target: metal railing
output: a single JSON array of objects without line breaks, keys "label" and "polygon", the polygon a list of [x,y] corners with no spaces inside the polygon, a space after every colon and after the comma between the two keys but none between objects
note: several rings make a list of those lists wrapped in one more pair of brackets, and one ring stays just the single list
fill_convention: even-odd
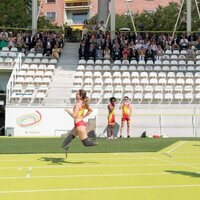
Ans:
[{"label": "metal railing", "polygon": [[17,78],[17,73],[20,69],[22,64],[22,55],[23,54],[19,53],[17,59],[15,59],[15,63],[13,64],[14,66],[12,73],[9,80],[7,84],[6,93],[7,93],[6,98],[7,98],[6,101],[7,103],[5,104],[10,105],[11,101],[12,94],[13,92],[13,88]]}]

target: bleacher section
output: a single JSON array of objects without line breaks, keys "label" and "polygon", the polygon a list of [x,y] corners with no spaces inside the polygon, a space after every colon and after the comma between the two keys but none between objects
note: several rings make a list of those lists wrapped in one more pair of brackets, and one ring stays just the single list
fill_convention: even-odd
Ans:
[{"label": "bleacher section", "polygon": [[[48,58],[36,58],[36,54],[25,57],[21,57],[15,58],[12,67],[13,71],[7,89],[6,121],[5,126],[7,135],[11,129],[13,136],[59,136],[73,128],[73,119],[63,111],[65,107],[72,109],[75,99],[75,92],[80,88],[86,89],[91,100],[93,112],[90,118],[96,118],[96,132],[99,137],[101,135],[106,136],[106,128],[108,111],[106,105],[113,94],[117,99],[119,104],[125,94],[131,97],[134,109],[131,126],[131,137],[140,137],[145,130],[150,135],[155,133],[168,135],[170,137],[199,137],[200,133],[200,109],[198,104],[200,101],[200,71],[198,62],[200,53],[196,51],[195,60],[188,60],[186,55],[165,52],[161,60],[153,62],[149,60],[146,64],[144,61],[137,62],[135,59],[130,62],[125,59],[122,63],[119,59],[114,62],[107,60],[87,60],[75,60],[78,45],[68,44],[63,51],[58,64],[51,64],[49,58],[47,63],[41,61]],[[35,122],[33,116],[39,119],[41,114],[42,120],[35,126],[30,126],[27,128],[20,124],[18,119],[22,116],[25,123],[29,118]],[[116,107],[116,116],[117,124],[120,125],[121,115],[121,111],[118,104]],[[34,59],[40,59],[40,62],[33,63]],[[173,64],[175,55],[177,63]]]},{"label": "bleacher section", "polygon": [[44,100],[48,93],[55,71],[57,60],[55,59],[45,58],[36,54],[31,53],[31,59],[29,55],[25,58],[23,54],[19,53],[17,58],[12,61],[11,65],[13,69],[10,79],[8,83],[7,102],[8,105],[28,103],[29,104],[37,103],[42,104],[44,103]]},{"label": "bleacher section", "polygon": [[123,96],[129,96],[133,104],[198,104],[200,101],[200,51],[196,51],[194,59],[187,59],[187,50],[178,51],[176,50],[172,51],[167,49],[161,59],[154,62],[148,59],[146,63],[143,59],[139,61],[133,60],[130,61],[126,60],[121,61],[117,60],[112,63],[108,60],[88,60],[80,60],[77,69],[74,80],[71,98],[71,102],[74,102],[75,98],[75,94],[78,89],[82,88],[87,91],[92,103],[96,104],[107,104],[110,97],[115,96],[119,104]]}]

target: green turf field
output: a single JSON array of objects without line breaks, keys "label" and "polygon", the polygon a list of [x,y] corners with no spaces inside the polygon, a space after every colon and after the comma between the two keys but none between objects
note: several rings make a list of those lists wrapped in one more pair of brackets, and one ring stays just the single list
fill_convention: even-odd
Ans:
[{"label": "green turf field", "polygon": [[[128,152],[120,153],[116,151],[115,145],[119,145],[120,140],[114,140],[111,145],[105,140],[100,140],[98,148],[105,147],[115,149],[116,152],[109,153],[69,153],[67,160],[63,153],[53,153],[29,154],[0,154],[0,199],[5,200],[63,200],[67,199],[80,200],[177,200],[198,200],[200,197],[200,140],[181,140],[174,143],[165,140],[165,145],[160,145],[166,147],[157,151],[159,145],[156,143],[162,143],[162,140],[148,140],[137,139],[127,146],[129,147],[134,144],[138,147],[135,150],[152,148],[152,152]],[[120,141],[125,146],[132,141],[124,139]],[[73,152],[76,145],[80,145],[78,140],[73,143],[71,150]],[[89,152],[97,151],[96,147],[86,148]],[[147,141],[152,144],[147,147],[145,147]],[[153,149],[153,144],[157,147]],[[37,143],[35,147],[37,150]]]},{"label": "green turf field", "polygon": [[[176,142],[181,140],[194,141],[200,140],[200,138],[162,138],[158,139],[148,138],[126,138],[113,140],[101,139],[98,138],[97,141],[100,144],[92,148],[85,148],[77,137],[72,143],[69,152],[74,153],[100,153],[133,152],[156,152],[171,145]],[[25,137],[27,138],[11,137],[0,137],[0,154],[11,154],[16,153],[14,154],[37,153],[61,153],[64,151],[60,147],[62,142],[64,138],[33,138]]]}]

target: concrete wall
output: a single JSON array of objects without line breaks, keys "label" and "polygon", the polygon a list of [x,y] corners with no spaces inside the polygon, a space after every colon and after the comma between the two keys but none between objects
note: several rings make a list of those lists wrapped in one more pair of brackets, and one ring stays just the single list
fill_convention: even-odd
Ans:
[{"label": "concrete wall", "polygon": [[[151,136],[155,134],[160,134],[165,135],[169,137],[200,137],[200,108],[196,106],[186,105],[135,105],[133,109],[133,114],[131,120],[131,137],[140,137],[145,130],[147,135]],[[97,134],[102,136],[106,136],[105,125],[107,122],[107,114],[108,113],[104,112],[96,117]],[[121,114],[119,110],[116,110],[116,119],[117,123],[115,135],[119,135],[119,131],[117,127],[120,126],[121,118]],[[122,135],[127,136],[126,131],[126,127]]]},{"label": "concrete wall", "polygon": [[[131,119],[131,137],[140,137],[145,130],[149,136],[155,134],[163,134],[169,137],[200,137],[200,107],[191,105],[134,105],[133,110],[133,115]],[[17,136],[60,136],[73,128],[73,119],[65,112],[63,107],[58,108],[54,107],[6,107],[6,120],[5,125],[7,132],[7,134]],[[106,137],[107,115],[107,105],[98,107],[93,105],[94,112],[89,118],[96,118],[96,132],[97,136]],[[119,131],[121,119],[121,112],[116,105],[116,135],[119,134]],[[124,131],[124,136],[126,136],[126,128]]]},{"label": "concrete wall", "polygon": [[[65,112],[63,106],[62,108],[36,107],[7,107],[6,112],[5,127],[7,135],[20,136],[60,136],[65,133],[72,129],[74,125],[73,119]],[[94,111],[94,114],[89,117],[94,118],[96,111]],[[87,118],[86,121],[88,120]]]}]

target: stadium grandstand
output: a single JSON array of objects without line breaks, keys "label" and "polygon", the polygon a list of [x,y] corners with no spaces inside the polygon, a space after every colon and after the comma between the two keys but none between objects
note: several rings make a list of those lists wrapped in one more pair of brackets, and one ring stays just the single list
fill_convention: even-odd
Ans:
[{"label": "stadium grandstand", "polygon": [[[94,111],[89,120],[98,137],[105,134],[107,119],[107,105],[110,97],[114,96],[117,100],[117,104],[120,104],[124,96],[128,96],[133,104],[132,129],[131,137],[140,137],[145,130],[148,134],[162,134],[171,137],[200,137],[200,129],[200,36],[198,32],[192,35],[168,33],[149,33],[126,31],[116,32],[111,24],[111,32],[105,31],[105,27],[100,23],[96,31],[83,30],[82,41],[78,43],[65,42],[60,32],[37,32],[32,35],[22,31],[16,35],[16,45],[12,39],[10,33],[3,30],[1,34],[1,39],[0,63],[2,72],[11,73],[6,88],[5,114],[5,134],[12,136],[60,136],[73,128],[73,121],[64,111],[65,107],[72,108],[77,90],[83,88],[87,93]],[[117,122],[120,123],[121,110],[117,109]],[[45,45],[41,44],[45,37]],[[111,12],[111,22],[114,20]]]}]

